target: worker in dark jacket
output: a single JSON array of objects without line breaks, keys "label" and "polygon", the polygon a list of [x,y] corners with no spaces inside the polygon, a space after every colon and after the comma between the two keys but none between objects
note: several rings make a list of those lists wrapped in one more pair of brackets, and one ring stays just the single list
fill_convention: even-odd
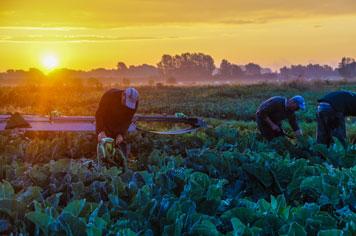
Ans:
[{"label": "worker in dark jacket", "polygon": [[100,101],[98,109],[96,113],[96,132],[98,136],[98,141],[104,138],[109,137],[115,139],[117,146],[123,141],[124,137],[127,132],[129,127],[133,121],[134,114],[137,110],[138,106],[139,92],[134,88],[127,88],[126,90],[112,89],[106,92],[102,97]]},{"label": "worker in dark jacket", "polygon": [[356,116],[356,93],[348,91],[335,91],[337,92],[332,92],[326,95],[322,98],[318,100],[317,115],[317,143],[324,144],[330,146],[332,140],[332,136],[338,138],[341,143],[346,147],[346,136],[345,117],[350,116]]},{"label": "worker in dark jacket", "polygon": [[302,136],[302,131],[299,126],[296,117],[295,112],[300,109],[305,111],[305,102],[303,97],[298,95],[293,97],[289,99],[285,97],[279,96],[272,97],[261,104],[258,109],[256,113],[256,120],[258,128],[264,138],[271,140],[276,137],[281,136],[284,134],[281,126],[281,122],[287,119],[292,128],[297,136]]}]

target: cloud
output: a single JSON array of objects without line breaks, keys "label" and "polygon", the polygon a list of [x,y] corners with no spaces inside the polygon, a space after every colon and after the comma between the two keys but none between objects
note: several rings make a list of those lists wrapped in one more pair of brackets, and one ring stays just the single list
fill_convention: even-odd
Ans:
[{"label": "cloud", "polygon": [[248,20],[240,19],[232,19],[230,20],[224,20],[220,21],[220,23],[225,24],[238,25],[255,24],[264,24],[269,22],[267,20],[259,19]]},{"label": "cloud", "polygon": [[11,42],[66,42],[96,42],[111,41],[140,40],[151,40],[158,39],[160,38],[152,37],[120,37],[100,36],[90,35],[84,36],[86,35],[78,36],[56,36],[36,35],[32,35],[27,36],[0,36],[0,41]]},{"label": "cloud", "polygon": [[29,31],[65,31],[82,30],[86,30],[89,28],[85,27],[42,27],[24,26],[0,26],[0,31],[9,30]]},{"label": "cloud", "polygon": [[216,23],[237,24],[241,25],[246,24],[262,24],[287,18],[294,19],[309,17],[316,17],[321,16],[326,17],[340,15],[356,15],[356,0],[341,0],[337,1],[333,0],[314,1],[306,0],[293,0],[289,1],[281,0],[204,0],[206,1],[197,0],[193,1],[189,0],[172,1],[162,0],[128,0],[124,1],[110,0],[95,1],[79,0],[64,0],[55,2],[44,0],[18,1],[2,0],[0,8],[0,25],[5,26],[13,25],[18,26],[60,27],[62,26],[85,27],[110,28],[128,26],[178,24],[183,24],[206,23],[211,24]]}]

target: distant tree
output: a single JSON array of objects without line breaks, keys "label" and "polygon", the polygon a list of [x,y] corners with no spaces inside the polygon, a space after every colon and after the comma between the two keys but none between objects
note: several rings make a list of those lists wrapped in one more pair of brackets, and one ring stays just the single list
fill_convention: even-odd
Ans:
[{"label": "distant tree", "polygon": [[160,72],[164,77],[168,77],[168,75],[173,73],[176,68],[175,64],[174,66],[173,57],[167,54],[163,55],[160,62],[156,64]]},{"label": "distant tree", "polygon": [[28,73],[26,71],[22,70],[16,70],[10,69],[6,71],[6,76],[4,77],[11,79],[24,79],[28,78]]},{"label": "distant tree", "polygon": [[125,77],[127,77],[139,79],[146,79],[152,77],[157,77],[159,76],[159,72],[157,68],[151,65],[145,64],[140,65],[136,66],[134,65],[130,65],[128,68],[125,63],[121,62],[120,61],[117,65],[117,68],[118,76],[122,78]]},{"label": "distant tree", "polygon": [[35,68],[30,68],[28,72],[28,81],[32,83],[43,83],[41,82],[45,81],[46,77],[43,73],[43,72]]},{"label": "distant tree", "polygon": [[120,72],[125,72],[129,69],[128,68],[124,62],[118,62],[117,66],[117,70]]},{"label": "distant tree", "polygon": [[243,72],[241,68],[237,65],[233,64],[229,62],[225,59],[223,59],[220,64],[219,72],[218,72],[217,76],[221,78],[237,78],[242,76],[243,74]]},{"label": "distant tree", "polygon": [[354,59],[352,58],[350,58],[344,57],[339,64],[338,69],[339,74],[344,78],[347,79],[356,77],[356,63]]},{"label": "distant tree", "polygon": [[261,70],[262,70],[261,66],[257,65],[259,64],[250,63],[246,65],[245,64],[245,68],[246,72],[245,70],[246,75],[253,76],[257,76],[261,75]]},{"label": "distant tree", "polygon": [[157,63],[158,70],[163,77],[167,79],[171,76],[181,80],[199,80],[208,78],[212,76],[212,73],[215,68],[214,62],[213,58],[209,55],[204,54],[200,53],[182,53],[184,54],[174,56],[168,55],[163,55],[160,62]]},{"label": "distant tree", "polygon": [[327,65],[311,64],[309,64],[305,66],[303,65],[291,65],[291,67],[282,67],[280,70],[280,76],[285,79],[298,79],[302,78],[313,79],[321,79],[326,78],[332,76],[337,76],[337,72],[331,67]]},{"label": "distant tree", "polygon": [[82,78],[82,77],[85,72],[76,70],[69,69],[63,68],[61,69],[57,69],[48,74],[48,78],[49,77],[53,80],[62,80],[77,79]]},{"label": "distant tree", "polygon": [[224,78],[228,78],[232,77],[232,69],[231,71],[232,64],[226,60],[224,59],[223,59],[220,64],[219,72],[219,76],[223,77]]},{"label": "distant tree", "polygon": [[118,71],[114,69],[96,68],[97,69],[93,69],[87,72],[82,73],[80,76],[89,77],[99,78],[103,79],[104,78],[118,78]]}]

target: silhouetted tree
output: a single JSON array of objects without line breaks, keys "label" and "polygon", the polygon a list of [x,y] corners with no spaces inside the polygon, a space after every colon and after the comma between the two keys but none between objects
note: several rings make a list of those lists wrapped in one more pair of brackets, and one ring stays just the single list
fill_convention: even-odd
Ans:
[{"label": "silhouetted tree", "polygon": [[30,68],[28,72],[28,82],[33,83],[43,83],[41,82],[45,81],[46,77],[43,73],[43,72],[35,68]]},{"label": "silhouetted tree", "polygon": [[126,72],[128,69],[125,63],[123,62],[118,62],[117,66],[117,70],[120,72]]},{"label": "silhouetted tree", "polygon": [[306,65],[308,66],[300,65],[292,65],[288,68],[289,67],[284,67],[280,69],[280,76],[285,79],[298,79],[302,78],[313,79],[321,79],[326,78],[332,76],[337,76],[337,72],[331,67],[327,65],[311,64]]},{"label": "silhouetted tree", "polygon": [[242,69],[237,65],[233,64],[229,62],[225,59],[223,59],[220,64],[220,67],[218,72],[217,77],[221,78],[225,78],[228,79],[241,77],[244,74]]},{"label": "silhouetted tree", "polygon": [[118,75],[123,78],[123,77],[136,78],[143,78],[158,77],[159,75],[158,69],[155,67],[151,65],[146,64],[138,65],[139,66],[130,65],[128,68],[125,63],[121,62],[120,61],[117,65]]},{"label": "silhouetted tree", "polygon": [[184,54],[172,56],[168,55],[163,55],[160,62],[156,64],[160,72],[165,78],[169,78],[171,76],[181,80],[198,80],[203,79],[210,78],[215,67],[213,58],[209,55],[204,54],[200,53],[182,53]]},{"label": "silhouetted tree", "polygon": [[246,72],[245,70],[246,75],[253,76],[257,76],[261,75],[261,70],[262,68],[258,64],[250,63],[246,65],[245,64],[245,68]]},{"label": "silhouetted tree", "polygon": [[352,58],[350,58],[344,57],[339,64],[338,69],[339,74],[344,78],[346,78],[347,79],[356,77],[356,63],[354,59]]}]

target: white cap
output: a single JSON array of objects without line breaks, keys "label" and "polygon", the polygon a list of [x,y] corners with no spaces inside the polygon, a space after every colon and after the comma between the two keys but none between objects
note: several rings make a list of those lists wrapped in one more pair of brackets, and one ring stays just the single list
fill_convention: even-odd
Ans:
[{"label": "white cap", "polygon": [[125,104],[128,108],[132,109],[136,109],[136,105],[139,98],[139,94],[137,90],[134,88],[127,88],[124,92],[125,100]]}]

